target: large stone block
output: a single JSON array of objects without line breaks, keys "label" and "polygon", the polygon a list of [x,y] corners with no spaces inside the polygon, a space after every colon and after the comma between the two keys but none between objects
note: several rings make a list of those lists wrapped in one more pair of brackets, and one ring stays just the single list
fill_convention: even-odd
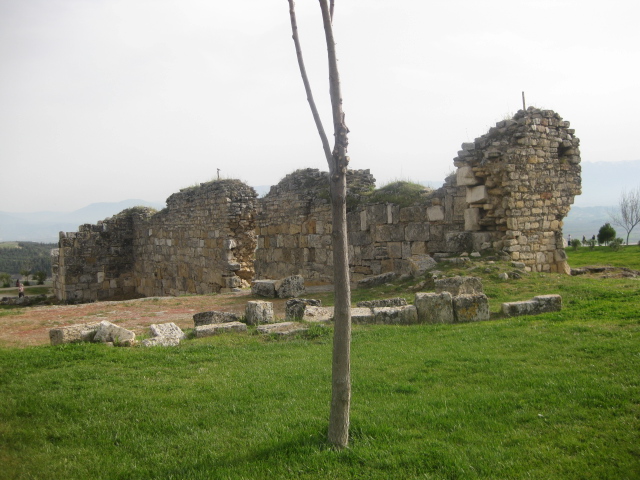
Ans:
[{"label": "large stone block", "polygon": [[351,308],[351,318],[352,324],[375,324],[375,317],[373,309],[368,307],[360,307],[356,308]]},{"label": "large stone block", "polygon": [[304,278],[300,275],[294,275],[275,282],[275,287],[276,293],[278,298],[288,298],[297,297],[305,293]]},{"label": "large stone block", "polygon": [[68,343],[87,342],[92,342],[100,325],[99,323],[94,323],[92,324],[78,324],[65,327],[55,328],[49,330],[49,336],[51,345],[56,345]]},{"label": "large stone block", "polygon": [[455,319],[456,323],[471,322],[489,320],[490,318],[488,299],[485,294],[464,294],[453,297],[453,306]]},{"label": "large stone block", "polygon": [[198,338],[210,336],[228,332],[247,332],[247,325],[241,322],[234,321],[225,323],[200,325],[195,327],[195,336]]},{"label": "large stone block", "polygon": [[382,285],[391,281],[395,278],[396,275],[394,271],[381,274],[377,275],[363,279],[358,282],[358,288],[369,288],[375,286]]},{"label": "large stone block", "polygon": [[306,325],[296,322],[280,322],[282,323],[277,323],[265,325],[261,325],[257,327],[257,332],[263,334],[271,334],[275,335],[282,336],[292,335],[296,333],[302,332],[308,329]]},{"label": "large stone block", "polygon": [[303,321],[312,322],[325,322],[332,321],[334,316],[334,307],[324,307],[320,306],[306,305],[304,312]]},{"label": "large stone block", "polygon": [[479,208],[469,208],[464,210],[464,227],[466,231],[477,231],[481,229],[480,222],[480,216],[481,216]]},{"label": "large stone block", "polygon": [[357,302],[357,307],[364,307],[368,308],[381,307],[389,307],[406,306],[407,304],[406,299],[401,297],[395,297],[397,298],[380,299],[368,301],[363,301]]},{"label": "large stone block", "polygon": [[170,323],[158,324],[152,324],[149,328],[151,337],[174,337],[180,339],[184,339],[186,336],[182,330],[175,323],[171,322]]},{"label": "large stone block", "polygon": [[251,292],[253,295],[265,297],[270,298],[276,298],[276,290],[275,286],[276,282],[275,280],[253,280],[251,287]]},{"label": "large stone block", "polygon": [[407,260],[411,274],[415,277],[423,275],[427,271],[431,270],[437,266],[437,261],[430,256],[425,254],[426,255],[412,255]]},{"label": "large stone block", "polygon": [[452,296],[456,296],[464,294],[478,294],[483,293],[483,286],[480,278],[476,277],[467,277],[458,276],[454,277],[444,278],[435,280],[435,289],[437,293],[445,292],[449,292]]},{"label": "large stone block", "polygon": [[194,325],[196,327],[204,325],[216,324],[232,322],[237,322],[240,320],[240,316],[234,313],[229,312],[215,311],[209,311],[205,312],[201,312],[193,315]]},{"label": "large stone block", "polygon": [[455,319],[453,308],[453,298],[450,292],[432,293],[424,293],[420,292],[415,295],[414,304],[417,310],[418,320],[421,323],[454,323]]},{"label": "large stone block", "polygon": [[107,321],[101,321],[93,339],[94,342],[103,342],[105,343],[110,342],[121,345],[131,345],[135,340],[135,333],[131,331]]},{"label": "large stone block", "polygon": [[245,320],[248,325],[256,325],[274,322],[274,316],[273,303],[264,301],[250,301],[246,303],[245,312]]},{"label": "large stone block", "polygon": [[299,320],[303,319],[306,306],[315,306],[320,307],[322,304],[321,300],[311,299],[296,298],[288,299],[285,305],[285,318],[289,320]]},{"label": "large stone block", "polygon": [[503,313],[508,316],[533,315],[537,315],[542,313],[558,311],[562,310],[562,299],[560,295],[544,295],[534,297],[534,299],[525,301],[515,302],[506,302],[502,304],[501,309]]},{"label": "large stone block", "polygon": [[479,185],[480,181],[473,172],[472,167],[468,166],[463,166],[457,169],[456,176],[456,181],[458,186],[470,186]]},{"label": "large stone block", "polygon": [[412,305],[397,307],[377,307],[373,309],[374,321],[377,324],[413,324],[418,323],[417,311],[416,307]]}]

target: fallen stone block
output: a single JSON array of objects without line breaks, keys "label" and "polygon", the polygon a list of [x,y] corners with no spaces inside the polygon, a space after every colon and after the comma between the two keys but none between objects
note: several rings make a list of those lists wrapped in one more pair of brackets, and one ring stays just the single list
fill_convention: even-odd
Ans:
[{"label": "fallen stone block", "polygon": [[267,323],[274,323],[274,316],[273,303],[264,301],[250,301],[246,303],[245,314],[245,320],[248,325],[257,325]]},{"label": "fallen stone block", "polygon": [[407,304],[406,299],[399,297],[394,298],[373,300],[369,301],[363,301],[357,302],[357,307],[366,307],[370,308],[379,307],[383,307],[406,306]]},{"label": "fallen stone block", "polygon": [[321,300],[311,299],[296,298],[288,299],[285,305],[285,318],[293,320],[299,320],[303,319],[306,306],[316,306],[320,307],[322,304]]},{"label": "fallen stone block", "polygon": [[141,346],[146,347],[150,347],[157,346],[168,347],[177,346],[181,343],[181,339],[177,337],[172,337],[158,336],[151,338],[145,339],[141,342]]},{"label": "fallen stone block", "polygon": [[49,336],[51,345],[57,345],[69,343],[86,342],[92,342],[95,336],[96,332],[100,325],[99,323],[94,323],[92,324],[78,324],[65,327],[55,328],[49,330]]},{"label": "fallen stone block", "polygon": [[481,279],[477,277],[465,277],[458,276],[454,277],[435,279],[435,289],[437,294],[445,291],[450,292],[452,296],[482,294],[483,290]]},{"label": "fallen stone block", "polygon": [[135,333],[105,320],[106,321],[101,321],[93,339],[94,342],[111,343],[118,345],[128,346],[133,344],[135,341]]},{"label": "fallen stone block", "polygon": [[184,339],[186,335],[175,323],[171,322],[170,323],[158,324],[152,324],[149,328],[151,337],[159,337],[176,338],[180,340]]},{"label": "fallen stone block", "polygon": [[504,315],[510,316],[531,315],[537,315],[543,313],[558,311],[562,310],[562,299],[560,295],[542,295],[535,297],[531,300],[516,302],[506,302],[502,304],[501,309]]},{"label": "fallen stone block", "polygon": [[247,332],[247,325],[241,322],[225,322],[227,323],[211,324],[201,325],[195,327],[195,336],[198,338],[210,336],[228,332]]},{"label": "fallen stone block", "polygon": [[332,321],[334,316],[334,311],[333,307],[328,307],[312,306],[310,305],[305,307],[303,319],[301,320],[309,322],[325,322]]},{"label": "fallen stone block", "polygon": [[365,278],[357,282],[357,286],[360,288],[368,288],[385,284],[392,281],[396,276],[396,272],[389,272],[382,274],[373,276]]},{"label": "fallen stone block", "polygon": [[449,292],[433,293],[416,293],[414,303],[417,310],[418,320],[419,323],[454,323],[455,319],[453,308],[453,297]]},{"label": "fallen stone block", "polygon": [[360,307],[356,308],[351,308],[351,320],[353,324],[375,324],[375,317],[374,313],[373,308],[365,307]]},{"label": "fallen stone block", "polygon": [[194,326],[196,327],[204,325],[219,324],[219,323],[236,322],[240,321],[241,317],[234,313],[229,312],[213,311],[206,311],[208,312],[203,312],[193,315],[194,322]]},{"label": "fallen stone block", "polygon": [[431,270],[437,266],[437,261],[429,255],[412,255],[408,260],[411,273],[414,277],[418,277],[422,275],[426,272]]},{"label": "fallen stone block", "polygon": [[276,280],[254,280],[251,285],[251,292],[253,295],[270,298],[276,298]]},{"label": "fallen stone block", "polygon": [[278,298],[287,298],[298,297],[305,293],[304,278],[300,275],[294,275],[275,282],[275,286],[276,294]]},{"label": "fallen stone block", "polygon": [[471,322],[489,320],[490,318],[488,299],[485,294],[466,294],[455,296],[453,298],[453,308],[456,323]]},{"label": "fallen stone block", "polygon": [[257,327],[257,332],[263,334],[272,334],[284,336],[286,335],[290,335],[307,330],[309,328],[305,325],[297,322],[282,322],[280,323],[271,324],[265,325],[261,325]]},{"label": "fallen stone block", "polygon": [[416,307],[412,305],[399,307],[377,307],[373,309],[374,319],[374,324],[415,324],[418,322],[417,311]]}]

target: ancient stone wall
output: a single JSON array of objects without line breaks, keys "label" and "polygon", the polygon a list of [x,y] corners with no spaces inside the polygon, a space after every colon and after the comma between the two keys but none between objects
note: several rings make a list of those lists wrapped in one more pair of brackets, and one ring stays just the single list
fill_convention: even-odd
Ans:
[{"label": "ancient stone wall", "polygon": [[100,222],[96,225],[87,224],[80,227],[78,232],[60,233],[59,248],[52,252],[53,289],[59,299],[67,301],[79,301],[83,302],[130,296],[135,293],[135,278],[133,274],[134,254],[134,222],[142,220],[150,214],[149,209],[135,208],[126,210],[111,218]]},{"label": "ancient stone wall", "polygon": [[[236,180],[213,181],[175,194],[167,200],[167,209],[155,214],[136,208],[94,225],[82,225],[79,232],[61,235],[60,247],[54,254],[54,289],[60,299],[88,301],[125,295],[173,295],[227,291],[257,279],[277,279],[300,274],[308,281],[329,281],[333,280],[331,242],[332,230],[328,173],[305,168],[288,175],[263,198],[257,200],[255,190]],[[440,189],[421,192],[419,198],[406,205],[370,200],[375,180],[368,170],[348,171],[348,210],[349,260],[353,280],[389,272],[421,274],[435,258],[483,251],[524,264],[526,271],[568,272],[562,241],[562,221],[581,189],[579,143],[568,123],[553,111],[531,108],[517,113],[512,119],[501,121],[486,134],[464,145],[453,162],[457,169]]]},{"label": "ancient stone wall", "polygon": [[176,295],[190,293],[204,294],[225,291],[236,287],[247,286],[254,275],[253,256],[256,245],[255,228],[256,193],[252,188],[236,180],[223,180],[206,183],[198,187],[183,190],[167,198],[167,207],[136,228],[134,233],[135,255],[134,274],[137,280],[137,293],[144,295]]},{"label": "ancient stone wall", "polygon": [[70,301],[90,301],[121,297],[201,294],[224,291],[249,284],[254,275],[253,258],[256,242],[255,231],[256,193],[252,188],[236,180],[222,180],[183,190],[169,197],[166,210],[155,213],[151,209],[137,208],[126,210],[95,225],[82,225],[79,232],[61,234],[59,247],[53,253],[54,292],[59,299]]}]

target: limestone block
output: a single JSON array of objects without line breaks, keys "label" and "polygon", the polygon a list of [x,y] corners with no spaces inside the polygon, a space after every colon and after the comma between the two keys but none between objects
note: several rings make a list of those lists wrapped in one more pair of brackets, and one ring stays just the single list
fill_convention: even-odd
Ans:
[{"label": "limestone block", "polygon": [[357,308],[351,308],[351,318],[352,324],[375,324],[375,316],[372,308],[362,307]]},{"label": "limestone block", "polygon": [[285,318],[293,320],[299,320],[303,319],[306,306],[316,306],[320,307],[322,305],[321,300],[311,299],[296,298],[288,299],[285,305]]},{"label": "limestone block", "polygon": [[405,241],[428,241],[430,237],[429,223],[410,223],[406,225],[405,234]]},{"label": "limestone block", "polygon": [[456,181],[458,186],[473,186],[477,185],[481,182],[475,175],[471,166],[463,166],[457,169],[456,176]]},{"label": "limestone block", "polygon": [[432,206],[427,208],[427,216],[428,220],[432,222],[439,221],[443,221],[445,217],[444,212],[444,207],[440,205],[435,205],[437,206]]},{"label": "limestone block", "polygon": [[416,293],[414,303],[417,309],[418,319],[419,323],[453,323],[455,319],[453,309],[453,298],[450,292],[433,293]]},{"label": "limestone block", "polygon": [[149,326],[151,337],[174,337],[180,339],[184,339],[186,336],[182,330],[175,323],[171,322],[170,323],[158,324],[153,324]]},{"label": "limestone block", "polygon": [[101,342],[105,343],[109,342],[113,342],[114,344],[129,345],[135,342],[135,333],[131,331],[107,321],[101,321],[93,339],[94,342]]},{"label": "limestone block", "polygon": [[141,346],[146,347],[161,346],[165,347],[178,346],[182,340],[180,338],[176,337],[156,336],[158,337],[154,337],[146,339],[141,342]]},{"label": "limestone block", "polygon": [[539,308],[540,313],[559,311],[562,309],[562,296],[555,294],[551,294],[549,295],[543,295],[534,297],[534,301],[538,302]]},{"label": "limestone block", "polygon": [[49,336],[51,345],[58,345],[67,343],[86,342],[92,342],[96,333],[96,332],[100,325],[99,323],[94,323],[92,324],[78,324],[65,327],[55,328],[49,330]]},{"label": "limestone block", "polygon": [[375,226],[374,240],[378,242],[383,242],[404,241],[404,228],[391,224],[379,224]]},{"label": "limestone block", "polygon": [[468,208],[464,210],[464,227],[466,231],[477,231],[481,229],[480,222],[481,216],[479,208]]},{"label": "limestone block", "polygon": [[360,280],[357,284],[359,288],[369,288],[375,286],[382,285],[391,281],[395,278],[396,275],[395,272],[389,272],[377,275]]},{"label": "limestone block", "polygon": [[367,301],[363,301],[357,302],[357,307],[364,307],[368,308],[381,307],[387,307],[406,306],[407,304],[406,299],[402,297],[396,297],[394,298],[382,299]]},{"label": "limestone block", "polygon": [[394,307],[377,307],[373,309],[374,318],[375,324],[414,324],[418,322],[417,311],[416,307],[412,305],[406,305],[408,306]]},{"label": "limestone block", "polygon": [[436,267],[437,263],[431,256],[424,254],[426,255],[413,255],[407,259],[409,267],[411,274],[415,277],[423,275],[426,272]]},{"label": "limestone block", "polygon": [[276,293],[278,298],[288,298],[297,297],[305,293],[304,278],[300,275],[294,275],[275,282],[275,287]]},{"label": "limestone block", "polygon": [[474,187],[467,187],[466,192],[466,203],[470,204],[477,203],[483,203],[488,201],[489,197],[486,186],[484,185],[479,185]]},{"label": "limestone block", "polygon": [[324,307],[318,306],[308,305],[305,307],[304,314],[302,320],[308,322],[325,322],[332,321],[334,316],[334,311],[333,307]]},{"label": "limestone block", "polygon": [[233,321],[232,322],[213,324],[200,325],[195,327],[195,336],[198,338],[205,337],[227,332],[247,332],[247,325],[241,322]]},{"label": "limestone block", "polygon": [[459,323],[464,322],[468,322],[489,320],[490,316],[488,300],[485,294],[479,293],[481,294],[464,294],[453,297],[453,306],[455,321]]},{"label": "limestone block", "polygon": [[253,280],[251,287],[251,292],[253,295],[265,297],[270,298],[276,298],[276,293],[275,280]]},{"label": "limestone block", "polygon": [[435,280],[435,287],[436,293],[447,292],[451,293],[454,297],[463,294],[479,294],[483,293],[483,286],[480,278],[476,277],[467,277],[455,276],[457,277],[444,278]]},{"label": "limestone block", "polygon": [[263,334],[272,334],[282,336],[290,335],[304,331],[308,329],[306,325],[296,322],[283,322],[279,323],[265,325],[261,325],[257,327],[257,332]]},{"label": "limestone block", "polygon": [[267,323],[274,323],[274,316],[273,303],[264,301],[250,301],[246,303],[245,314],[245,320],[248,325],[257,325]]},{"label": "limestone block", "polygon": [[205,325],[226,323],[233,322],[237,322],[241,319],[237,314],[229,312],[215,311],[208,311],[206,312],[201,312],[193,315],[194,325],[196,327]]}]

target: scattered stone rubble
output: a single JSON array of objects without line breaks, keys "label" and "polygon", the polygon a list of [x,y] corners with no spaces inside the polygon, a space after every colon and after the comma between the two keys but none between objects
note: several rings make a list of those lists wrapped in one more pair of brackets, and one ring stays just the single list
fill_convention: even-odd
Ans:
[{"label": "scattered stone rubble", "polygon": [[[490,320],[489,304],[479,277],[458,277],[435,279],[435,292],[419,292],[415,294],[414,304],[409,306],[403,297],[358,302],[356,307],[351,309],[352,324],[397,325],[408,325],[422,323],[458,323]],[[308,329],[308,323],[329,322],[333,320],[334,312],[332,307],[323,307],[318,299],[289,299],[286,304],[286,321],[278,322],[273,315],[273,303],[264,301],[249,301],[246,305],[244,318],[234,313],[218,311],[201,312],[193,315],[195,337],[200,338],[228,332],[247,332],[247,324],[256,326],[257,333],[282,336],[294,334]],[[136,345],[135,333],[106,321],[98,323],[75,325],[51,329],[49,333],[51,345],[76,342],[99,342],[125,346]],[[562,300],[560,295],[541,295],[527,301],[502,303],[502,311],[505,316],[531,315],[562,310]],[[186,337],[183,331],[173,323],[150,325],[150,338],[141,341],[141,346],[176,346]]]},{"label": "scattered stone rubble", "polygon": [[252,282],[251,289],[253,295],[271,298],[294,298],[304,294],[305,293],[304,278],[300,275],[294,275],[278,280],[269,280],[271,279],[255,280]]}]

